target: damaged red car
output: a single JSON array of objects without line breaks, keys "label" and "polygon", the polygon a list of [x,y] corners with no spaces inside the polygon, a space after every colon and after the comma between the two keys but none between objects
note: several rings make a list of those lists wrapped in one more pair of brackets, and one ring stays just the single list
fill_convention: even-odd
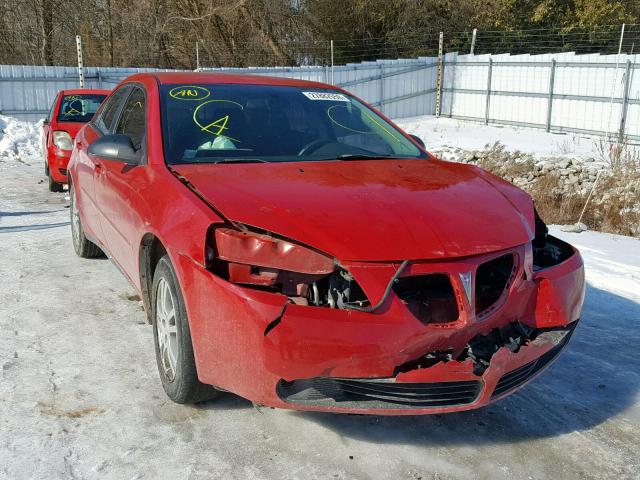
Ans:
[{"label": "damaged red car", "polygon": [[157,364],[164,391],[178,403],[206,401],[226,390],[263,405],[293,409],[380,414],[429,414],[478,408],[513,392],[544,370],[567,344],[579,319],[584,295],[584,275],[581,257],[574,247],[549,235],[528,194],[475,166],[440,161],[426,151],[420,140],[407,134],[361,100],[335,86],[291,79],[199,73],[159,73],[131,76],[114,90],[88,125],[79,132],[69,167],[72,242],[78,255],[92,258],[106,252],[141,295],[154,335]]}]

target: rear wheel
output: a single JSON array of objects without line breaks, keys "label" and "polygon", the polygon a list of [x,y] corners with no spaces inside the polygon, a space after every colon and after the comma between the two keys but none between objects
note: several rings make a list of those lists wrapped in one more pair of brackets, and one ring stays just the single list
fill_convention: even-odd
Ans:
[{"label": "rear wheel", "polygon": [[75,189],[72,184],[69,185],[70,207],[71,227],[72,237],[74,249],[77,255],[83,258],[95,258],[101,256],[102,252],[100,248],[92,242],[87,239],[84,233],[76,200]]},{"label": "rear wheel", "polygon": [[219,395],[219,391],[208,385],[202,383],[198,380],[197,375],[190,332],[184,301],[178,284],[176,275],[170,262],[169,257],[166,255],[159,260],[154,275],[152,294],[152,321],[157,365],[163,387],[168,397],[176,403],[195,403],[212,399]]}]

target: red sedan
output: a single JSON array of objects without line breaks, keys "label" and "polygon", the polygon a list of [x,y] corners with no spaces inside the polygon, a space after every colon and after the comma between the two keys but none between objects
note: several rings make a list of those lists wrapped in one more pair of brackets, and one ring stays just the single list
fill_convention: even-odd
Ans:
[{"label": "red sedan", "polygon": [[474,409],[508,395],[540,373],[565,347],[579,319],[584,295],[584,275],[581,257],[574,247],[549,235],[528,194],[477,167],[440,161],[427,152],[419,139],[406,134],[378,112],[344,90],[325,84],[279,78],[191,73],[162,73],[134,75],[119,85],[77,137],[69,168],[73,243],[78,256],[91,257],[106,253],[140,293],[154,333],[157,364],[163,387],[171,400],[181,403],[210,399],[224,389],[263,405],[295,409],[384,414],[425,414]]},{"label": "red sedan", "polygon": [[78,131],[88,122],[92,119],[93,115],[110,92],[110,90],[84,89],[60,91],[57,95],[50,111],[43,124],[42,150],[44,156],[45,174],[48,178],[50,192],[63,192],[63,184],[67,184],[67,167],[73,147],[73,141]]}]

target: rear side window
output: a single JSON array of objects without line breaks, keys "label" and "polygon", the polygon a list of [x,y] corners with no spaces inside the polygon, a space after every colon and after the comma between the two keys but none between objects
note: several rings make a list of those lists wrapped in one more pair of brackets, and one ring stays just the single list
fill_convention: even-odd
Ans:
[{"label": "rear side window", "polygon": [[121,105],[130,89],[125,85],[112,93],[108,98],[98,117],[94,123],[97,128],[104,134],[105,134],[111,131],[114,121]]},{"label": "rear side window", "polygon": [[141,148],[145,132],[145,96],[143,91],[139,88],[134,88],[126,101],[116,128],[114,133],[129,135],[136,150]]},{"label": "rear side window", "polygon": [[85,123],[90,121],[107,95],[95,94],[70,94],[62,96],[58,110],[57,119],[58,122],[76,122]]}]

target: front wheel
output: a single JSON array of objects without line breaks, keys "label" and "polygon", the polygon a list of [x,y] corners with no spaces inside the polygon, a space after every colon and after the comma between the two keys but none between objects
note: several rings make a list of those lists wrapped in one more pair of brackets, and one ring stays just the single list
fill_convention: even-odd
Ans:
[{"label": "front wheel", "polygon": [[177,278],[168,256],[166,255],[159,260],[154,275],[152,291],[152,322],[157,365],[163,388],[170,399],[179,404],[202,402],[214,398],[220,393],[212,387],[198,381],[192,344],[186,310]]},{"label": "front wheel", "polygon": [[77,255],[83,258],[95,258],[102,255],[101,249],[96,245],[87,239],[84,233],[76,198],[75,189],[72,184],[69,184],[70,208],[70,214],[72,238],[74,249]]},{"label": "front wheel", "polygon": [[48,170],[47,172],[48,180],[48,187],[50,192],[54,192],[59,193],[64,191],[64,188],[62,183],[57,182],[52,178],[51,174]]}]

